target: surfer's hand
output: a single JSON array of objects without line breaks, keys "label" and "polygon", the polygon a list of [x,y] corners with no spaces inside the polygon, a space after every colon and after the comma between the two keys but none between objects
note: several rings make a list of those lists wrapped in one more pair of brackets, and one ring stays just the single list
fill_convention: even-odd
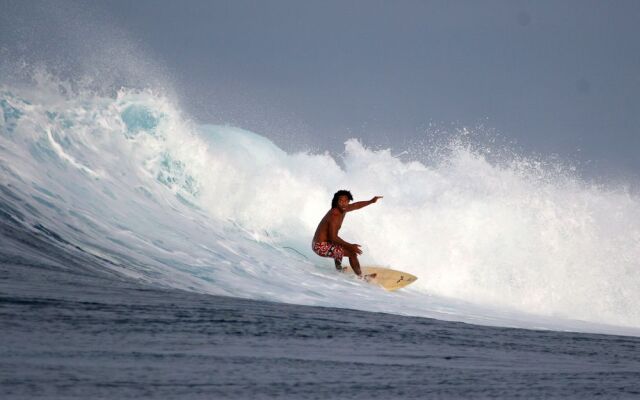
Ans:
[{"label": "surfer's hand", "polygon": [[359,244],[352,244],[351,247],[352,252],[357,253],[355,254],[361,255],[362,253],[362,251]]},{"label": "surfer's hand", "polygon": [[375,196],[369,201],[372,203],[376,203],[378,199],[380,199],[384,197],[382,196]]}]

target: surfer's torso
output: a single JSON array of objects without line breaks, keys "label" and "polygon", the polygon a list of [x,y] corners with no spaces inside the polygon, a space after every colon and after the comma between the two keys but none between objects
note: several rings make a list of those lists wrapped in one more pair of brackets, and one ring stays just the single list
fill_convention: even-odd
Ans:
[{"label": "surfer's torso", "polygon": [[318,226],[314,235],[313,242],[330,242],[329,225],[329,221],[332,220],[336,223],[338,232],[340,229],[346,213],[342,212],[336,208],[331,208],[325,215],[320,222]]}]

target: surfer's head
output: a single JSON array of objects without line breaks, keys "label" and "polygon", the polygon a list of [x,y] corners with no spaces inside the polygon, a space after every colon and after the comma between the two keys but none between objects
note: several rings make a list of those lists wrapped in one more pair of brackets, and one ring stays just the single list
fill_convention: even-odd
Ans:
[{"label": "surfer's head", "polygon": [[353,197],[349,190],[340,190],[334,194],[332,201],[332,208],[338,208],[342,210],[343,209],[349,204],[349,202],[353,200]]}]

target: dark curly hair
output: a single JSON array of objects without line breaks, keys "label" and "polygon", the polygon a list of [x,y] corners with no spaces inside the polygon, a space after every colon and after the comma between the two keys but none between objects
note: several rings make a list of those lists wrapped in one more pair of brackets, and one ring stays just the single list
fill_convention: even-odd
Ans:
[{"label": "dark curly hair", "polygon": [[350,201],[352,201],[353,197],[350,191],[346,190],[340,190],[334,194],[332,201],[332,208],[337,208],[338,204],[338,200],[340,196],[347,196]]}]

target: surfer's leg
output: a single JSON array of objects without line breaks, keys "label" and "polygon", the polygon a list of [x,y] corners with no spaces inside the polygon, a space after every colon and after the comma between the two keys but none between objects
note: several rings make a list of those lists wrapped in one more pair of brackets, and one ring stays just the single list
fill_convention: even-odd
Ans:
[{"label": "surfer's leg", "polygon": [[332,244],[331,253],[331,255],[334,259],[334,263],[337,270],[342,272],[344,269],[341,264],[344,254],[344,250],[342,246],[336,244]]},{"label": "surfer's leg", "polygon": [[375,273],[363,275],[361,270],[359,261],[356,253],[350,251],[344,248],[344,255],[349,258],[350,265],[352,269],[357,276],[366,280],[374,279],[378,275]]},{"label": "surfer's leg", "polygon": [[377,275],[377,273],[366,274],[362,274],[359,261],[357,257],[357,255],[353,255],[353,257],[349,257],[351,267],[358,276],[359,277],[367,281],[371,279],[374,279]]},{"label": "surfer's leg", "polygon": [[355,274],[359,276],[362,276],[361,270],[358,258],[357,259],[357,254],[347,249],[344,249],[344,255],[348,257],[349,259],[350,265]]},{"label": "surfer's leg", "polygon": [[351,267],[355,273],[359,276],[362,276],[362,274],[358,258],[357,259],[357,255],[353,254],[349,256],[349,260]]}]

